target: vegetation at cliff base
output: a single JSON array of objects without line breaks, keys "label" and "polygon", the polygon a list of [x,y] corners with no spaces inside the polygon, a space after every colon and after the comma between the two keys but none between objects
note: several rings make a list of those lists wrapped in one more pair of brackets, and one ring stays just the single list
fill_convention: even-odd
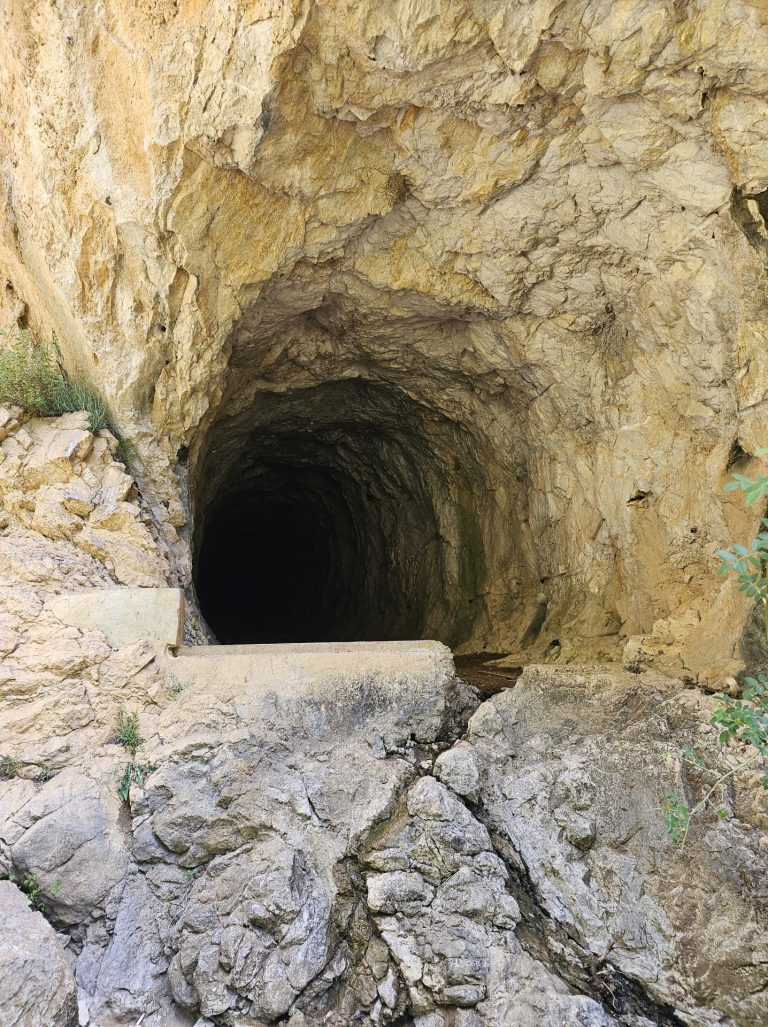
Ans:
[{"label": "vegetation at cliff base", "polygon": [[36,345],[30,331],[21,329],[10,347],[0,352],[0,403],[19,406],[32,416],[58,416],[65,413],[85,411],[89,414],[89,430],[94,433],[110,426],[106,404],[99,394],[84,383],[72,381],[62,373],[51,349],[44,345]]}]

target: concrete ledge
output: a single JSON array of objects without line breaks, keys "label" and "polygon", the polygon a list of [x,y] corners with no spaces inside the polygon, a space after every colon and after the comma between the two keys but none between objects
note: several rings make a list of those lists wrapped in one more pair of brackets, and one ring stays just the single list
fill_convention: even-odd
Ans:
[{"label": "concrete ledge", "polygon": [[455,677],[451,650],[437,641],[403,641],[399,642],[319,643],[181,648],[176,655],[168,652],[161,660],[162,670],[182,686],[185,706],[210,701],[212,717],[216,706],[231,703],[245,720],[293,723],[305,738],[320,737],[330,732],[355,730],[367,725],[393,737],[412,734],[419,740],[434,739],[446,712],[449,685]]},{"label": "concrete ledge", "polygon": [[[183,629],[184,603],[180,589],[115,587],[61,595],[48,600],[45,607],[64,623],[79,629],[100,631],[114,647],[142,641],[155,646],[159,671],[182,687],[177,690],[184,712],[183,724],[191,739],[212,741],[231,731],[233,718],[245,732],[289,729],[303,742],[364,732],[366,737],[379,737],[388,749],[403,745],[410,737],[426,743],[438,737],[449,711],[450,695],[456,681],[451,650],[437,641],[315,643],[180,647]],[[172,723],[163,731],[169,745],[176,736]]]},{"label": "concrete ledge", "polygon": [[397,641],[387,642],[267,644],[249,645],[181,647],[175,656],[169,656],[168,664],[179,677],[191,681],[225,677],[228,684],[247,684],[257,681],[296,689],[319,676],[349,674],[359,675],[371,671],[395,674],[429,669],[431,673],[438,668],[453,672],[452,654],[447,647],[437,641]]},{"label": "concrete ledge", "polygon": [[182,590],[170,588],[137,588],[117,587],[91,590],[57,596],[47,601],[45,607],[64,623],[82,630],[94,630],[103,633],[112,645],[118,646],[140,641],[148,641],[161,649],[180,646],[183,635],[184,606]]}]

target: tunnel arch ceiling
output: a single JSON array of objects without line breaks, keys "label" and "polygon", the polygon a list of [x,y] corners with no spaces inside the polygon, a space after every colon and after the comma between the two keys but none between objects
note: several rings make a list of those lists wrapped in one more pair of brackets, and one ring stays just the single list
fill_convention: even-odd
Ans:
[{"label": "tunnel arch ceiling", "polygon": [[[529,569],[531,545],[527,528],[524,413],[532,388],[517,372],[507,380],[483,361],[482,350],[493,346],[494,325],[435,307],[430,312],[385,309],[344,292],[279,284],[234,327],[225,393],[205,434],[191,447],[190,470],[195,518],[195,581],[202,613],[219,642],[332,641],[431,637],[470,649],[488,648],[499,625],[526,614],[525,591],[537,588],[537,569]],[[504,461],[495,449],[502,442]]]}]

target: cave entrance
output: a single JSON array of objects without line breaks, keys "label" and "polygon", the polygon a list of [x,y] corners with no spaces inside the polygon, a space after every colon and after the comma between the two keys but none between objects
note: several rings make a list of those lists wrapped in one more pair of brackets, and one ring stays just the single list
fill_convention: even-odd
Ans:
[{"label": "cave entrance", "polygon": [[334,601],[343,569],[340,565],[340,539],[322,517],[318,523],[290,489],[276,492],[274,482],[264,481],[265,491],[236,495],[211,514],[200,550],[197,585],[205,617],[221,643],[254,642],[292,642],[306,640],[330,640],[342,626],[336,624],[338,605]]},{"label": "cave entrance", "polygon": [[452,424],[396,389],[356,379],[332,382],[282,394],[260,393],[250,409],[220,420],[211,431],[209,449],[201,461],[196,506],[195,582],[202,614],[220,643],[371,641],[434,637],[450,643],[460,621],[455,608],[461,592],[462,530],[467,524],[466,503],[458,515],[453,503],[464,472]]}]

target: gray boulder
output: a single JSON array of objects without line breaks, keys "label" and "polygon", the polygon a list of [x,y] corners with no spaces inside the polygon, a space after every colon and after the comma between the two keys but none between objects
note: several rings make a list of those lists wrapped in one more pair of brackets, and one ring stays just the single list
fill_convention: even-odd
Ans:
[{"label": "gray boulder", "polygon": [[696,801],[715,777],[680,759],[681,746],[692,745],[713,767],[723,763],[715,732],[708,724],[715,702],[698,691],[681,689],[679,682],[655,674],[589,673],[543,666],[527,668],[513,690],[499,694],[479,708],[470,722],[467,739],[480,772],[479,815],[521,891],[536,898],[532,909],[564,976],[589,988],[629,1019],[644,1014],[652,1023],[757,1027],[768,1022],[768,908],[764,887],[768,866],[765,838],[765,791],[747,775],[735,778],[717,797],[726,819],[718,819],[713,808],[695,822],[684,848],[671,844],[660,808],[670,790]]},{"label": "gray boulder", "polygon": [[27,898],[11,881],[0,881],[0,1022],[5,1027],[73,1027],[77,1024],[78,1014],[75,979],[66,954],[55,932],[40,913],[31,909]]}]

